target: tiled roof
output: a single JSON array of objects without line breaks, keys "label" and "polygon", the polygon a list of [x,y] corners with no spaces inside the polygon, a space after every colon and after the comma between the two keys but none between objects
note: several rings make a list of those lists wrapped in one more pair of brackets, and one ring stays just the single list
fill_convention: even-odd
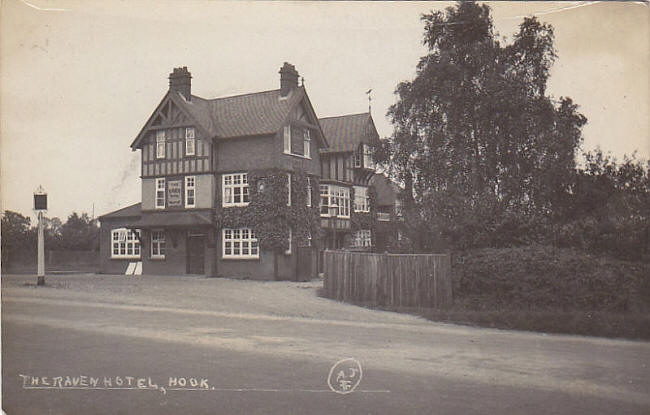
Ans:
[{"label": "tiled roof", "polygon": [[206,99],[193,95],[191,101],[187,101],[181,97],[184,106],[201,125],[211,134],[219,138],[226,138],[277,133],[281,127],[293,105],[304,96],[304,91],[301,87],[291,92],[287,98],[281,98],[280,89],[261,92],[214,99]]},{"label": "tiled roof", "polygon": [[330,146],[323,152],[348,152],[355,151],[358,146],[361,142],[369,143],[373,135],[370,129],[372,125],[371,117],[369,113],[363,113],[359,114],[355,114],[323,118],[319,119],[320,124],[324,134]]},{"label": "tiled roof", "polygon": [[397,196],[400,190],[399,187],[383,174],[376,174],[370,179],[370,184],[374,186],[377,194],[377,205],[381,206],[394,205]]},{"label": "tiled roof", "polygon": [[145,212],[139,220],[135,222],[133,222],[131,226],[144,229],[147,228],[156,228],[160,227],[165,228],[183,226],[192,226],[209,225],[213,224],[212,216],[209,211],[164,211],[162,212]]},{"label": "tiled roof", "polygon": [[136,217],[138,217],[141,215],[141,203],[137,203],[117,210],[106,214],[99,217],[99,219],[112,218]]}]

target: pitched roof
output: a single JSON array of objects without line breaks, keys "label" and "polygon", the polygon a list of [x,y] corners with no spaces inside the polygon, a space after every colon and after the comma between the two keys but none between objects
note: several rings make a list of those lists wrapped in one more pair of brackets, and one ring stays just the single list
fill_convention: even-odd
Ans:
[{"label": "pitched roof", "polygon": [[376,174],[370,179],[370,184],[374,186],[377,196],[377,205],[381,206],[394,205],[396,198],[399,193],[400,189],[396,184],[383,174]]},{"label": "pitched roof", "polygon": [[148,228],[156,228],[161,227],[163,228],[189,226],[196,226],[213,225],[213,220],[210,211],[163,211],[161,212],[145,212],[139,220],[132,223],[130,226],[143,229]]},{"label": "pitched roof", "polygon": [[137,203],[117,210],[103,215],[98,217],[100,220],[108,218],[116,218],[135,217],[139,217],[141,214],[141,203]]},{"label": "pitched roof", "polygon": [[370,113],[362,113],[360,114],[354,114],[323,118],[319,119],[321,127],[330,147],[322,151],[324,152],[354,152],[360,143],[369,143],[378,138]]},{"label": "pitched roof", "polygon": [[286,98],[281,98],[280,89],[234,96],[212,99],[206,99],[192,95],[191,101],[182,99],[184,108],[212,135],[219,138],[225,138],[269,134],[273,134],[279,131],[287,117],[289,112],[296,102],[302,99],[304,95],[304,90],[301,86]]}]

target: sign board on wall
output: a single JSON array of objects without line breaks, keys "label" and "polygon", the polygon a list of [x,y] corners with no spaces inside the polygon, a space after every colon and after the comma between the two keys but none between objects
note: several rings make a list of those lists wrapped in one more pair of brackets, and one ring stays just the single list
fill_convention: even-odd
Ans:
[{"label": "sign board on wall", "polygon": [[180,207],[183,205],[182,200],[182,183],[180,180],[168,181],[168,207]]}]

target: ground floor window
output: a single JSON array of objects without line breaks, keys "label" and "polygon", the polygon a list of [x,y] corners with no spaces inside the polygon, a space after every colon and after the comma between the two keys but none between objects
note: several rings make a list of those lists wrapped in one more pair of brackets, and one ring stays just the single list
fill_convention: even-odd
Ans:
[{"label": "ground floor window", "polygon": [[111,230],[111,237],[112,245],[111,258],[125,258],[136,259],[140,258],[140,242],[138,238],[140,234],[140,230],[135,230],[123,228],[118,229]]},{"label": "ground floor window", "polygon": [[259,250],[258,241],[253,231],[248,228],[241,228],[237,229],[222,229],[223,241],[222,257],[227,258],[238,258],[242,259],[259,258]]},{"label": "ground floor window", "polygon": [[354,239],[353,241],[354,247],[372,247],[371,232],[370,230],[358,230],[354,235]]},{"label": "ground floor window", "polygon": [[165,235],[164,231],[160,230],[156,230],[151,232],[151,258],[157,258],[164,259],[165,257],[166,244],[165,239]]}]

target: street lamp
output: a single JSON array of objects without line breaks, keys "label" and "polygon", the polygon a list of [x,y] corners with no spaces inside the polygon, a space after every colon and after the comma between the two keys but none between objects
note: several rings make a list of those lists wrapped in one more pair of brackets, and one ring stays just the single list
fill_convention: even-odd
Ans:
[{"label": "street lamp", "polygon": [[329,206],[329,210],[328,210],[333,233],[333,248],[336,249],[336,241],[337,243],[336,236],[337,217],[338,215],[338,206],[335,204]]}]

